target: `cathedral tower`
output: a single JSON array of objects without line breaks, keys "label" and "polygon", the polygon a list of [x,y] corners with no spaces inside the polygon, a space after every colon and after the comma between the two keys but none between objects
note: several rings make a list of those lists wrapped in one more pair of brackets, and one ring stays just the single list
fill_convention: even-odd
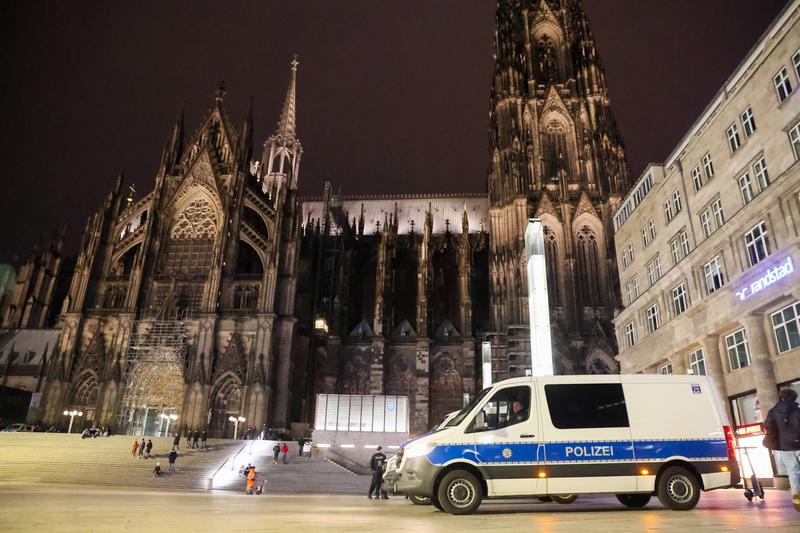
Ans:
[{"label": "cathedral tower", "polygon": [[544,220],[548,263],[548,281],[556,372],[598,372],[615,370],[612,318],[619,299],[614,258],[611,217],[631,184],[623,144],[612,113],[604,74],[584,10],[578,0],[498,0],[494,48],[495,68],[491,92],[490,161],[488,177],[490,238],[491,315],[495,329],[500,333],[528,323],[527,281],[525,276],[523,232],[528,218],[537,217]]}]

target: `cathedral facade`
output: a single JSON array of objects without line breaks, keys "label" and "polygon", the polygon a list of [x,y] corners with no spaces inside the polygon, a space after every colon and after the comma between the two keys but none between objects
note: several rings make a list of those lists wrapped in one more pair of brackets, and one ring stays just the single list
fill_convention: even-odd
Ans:
[{"label": "cathedral facade", "polygon": [[585,15],[578,0],[499,0],[490,104],[490,146],[487,194],[344,196],[327,183],[321,197],[298,197],[298,182],[302,148],[296,132],[296,60],[292,63],[290,83],[275,133],[266,139],[261,157],[253,153],[252,121],[249,115],[238,128],[227,118],[222,88],[196,133],[185,137],[182,113],[171,130],[152,191],[137,200],[119,177],[101,207],[87,222],[69,290],[60,311],[58,343],[46,364],[40,411],[43,422],[59,424],[64,408],[81,408],[91,422],[114,425],[119,431],[158,433],[170,419],[189,429],[207,428],[212,436],[232,436],[230,417],[245,417],[247,425],[304,429],[312,420],[316,393],[407,395],[411,431],[421,431],[462,405],[465,397],[481,389],[481,358],[491,357],[495,379],[524,374],[530,355],[523,233],[529,217],[541,218],[545,225],[555,368],[558,373],[615,372],[612,317],[619,300],[610,218],[630,185],[624,150],[610,107],[603,71]]}]

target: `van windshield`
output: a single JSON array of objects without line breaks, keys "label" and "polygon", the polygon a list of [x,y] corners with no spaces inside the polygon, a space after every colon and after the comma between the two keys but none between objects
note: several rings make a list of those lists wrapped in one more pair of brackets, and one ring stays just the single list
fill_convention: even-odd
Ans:
[{"label": "van windshield", "polygon": [[464,419],[474,408],[474,407],[484,399],[490,391],[491,387],[482,390],[455,416],[447,423],[445,427],[453,427],[459,425]]}]

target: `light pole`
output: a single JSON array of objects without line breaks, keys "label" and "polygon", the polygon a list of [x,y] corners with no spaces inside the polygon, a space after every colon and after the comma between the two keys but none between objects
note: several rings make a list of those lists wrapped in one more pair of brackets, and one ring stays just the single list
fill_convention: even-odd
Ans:
[{"label": "light pole", "polygon": [[63,411],[63,415],[70,416],[70,420],[68,430],[68,434],[71,433],[71,428],[72,430],[73,423],[75,416],[81,417],[83,416],[83,412],[82,411],[72,410],[67,410]]},{"label": "light pole", "polygon": [[171,422],[173,422],[178,419],[178,415],[174,414],[169,414],[161,413],[160,416],[165,422],[166,420],[166,425],[165,436],[169,436],[169,429]]},{"label": "light pole", "polygon": [[241,421],[242,423],[246,421],[245,417],[241,416],[237,417],[231,416],[229,416],[229,421],[234,422],[235,425],[234,430],[234,440],[237,440],[238,429],[238,425]]}]

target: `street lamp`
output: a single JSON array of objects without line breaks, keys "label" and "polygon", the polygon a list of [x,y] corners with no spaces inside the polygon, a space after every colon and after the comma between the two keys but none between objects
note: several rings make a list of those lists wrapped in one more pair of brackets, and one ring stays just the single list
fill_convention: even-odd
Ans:
[{"label": "street lamp", "polygon": [[231,416],[229,416],[229,421],[233,422],[235,424],[234,431],[234,440],[237,440],[238,428],[238,426],[240,422],[242,423],[246,421],[245,417],[241,416],[237,417]]},{"label": "street lamp", "polygon": [[171,422],[173,422],[178,419],[178,415],[174,414],[175,413],[169,414],[161,413],[160,416],[165,422],[166,420],[166,427],[165,436],[169,436],[169,429]]},{"label": "street lamp", "polygon": [[81,417],[83,416],[83,412],[82,411],[72,410],[64,410],[63,413],[64,416],[70,416],[69,428],[68,429],[68,434],[71,433],[71,428],[72,430],[73,423],[75,416]]}]

